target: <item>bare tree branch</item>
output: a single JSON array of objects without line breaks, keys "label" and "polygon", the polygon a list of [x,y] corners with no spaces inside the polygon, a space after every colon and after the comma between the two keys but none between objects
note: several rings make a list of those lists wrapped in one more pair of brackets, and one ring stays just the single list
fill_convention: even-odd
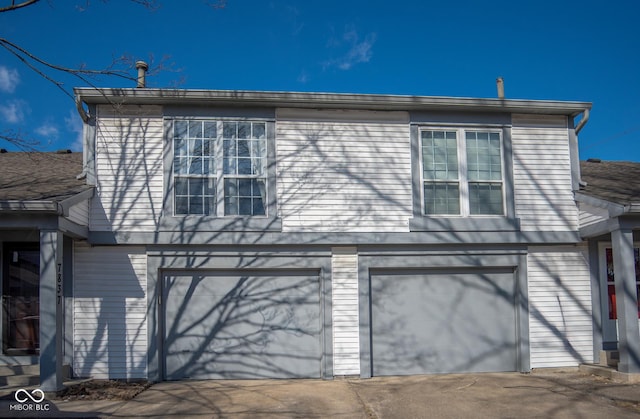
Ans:
[{"label": "bare tree branch", "polygon": [[15,0],[11,0],[11,5],[2,7],[0,7],[0,13],[16,10],[25,7],[27,7],[34,4],[39,2],[41,0],[26,0],[20,3],[16,4]]},{"label": "bare tree branch", "polygon": [[[65,86],[64,79],[58,76],[69,75],[80,81],[84,85],[98,89],[97,80],[104,78],[113,78],[136,82],[138,77],[134,72],[136,59],[125,55],[113,59],[110,65],[101,69],[92,69],[83,64],[76,67],[69,67],[56,64],[32,53],[27,49],[5,38],[0,37],[0,46],[7,51],[39,76],[52,84],[75,102],[75,98],[72,91],[72,86]],[[24,150],[34,150],[38,143],[24,138],[20,133],[9,130],[0,133],[0,141],[4,140]],[[29,7],[40,2],[42,0],[0,0],[4,5],[0,5],[0,13]],[[154,59],[150,54],[148,63],[150,67],[149,75],[157,74],[162,71],[177,71],[174,64],[169,62],[169,56],[163,56],[159,63],[153,65]],[[127,0],[150,10],[154,10],[160,7],[160,0]],[[223,9],[226,5],[226,0],[203,0],[205,4],[215,9]],[[76,0],[76,7],[81,11],[90,6],[90,0]],[[81,103],[76,103],[78,110],[85,122],[88,117],[84,108]],[[106,4],[110,0],[101,0]],[[115,102],[112,106],[119,106]]]},{"label": "bare tree branch", "polygon": [[6,130],[0,133],[0,140],[5,141],[13,145],[22,151],[33,152],[38,151],[39,141],[31,139],[25,137],[22,133],[10,130]]}]

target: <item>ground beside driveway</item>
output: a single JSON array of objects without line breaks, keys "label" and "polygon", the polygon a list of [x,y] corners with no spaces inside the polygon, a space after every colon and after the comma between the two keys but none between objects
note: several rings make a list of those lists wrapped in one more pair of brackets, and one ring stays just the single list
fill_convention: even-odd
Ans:
[{"label": "ground beside driveway", "polygon": [[[446,375],[430,375],[403,377],[383,377],[364,380],[353,379],[317,380],[192,381],[166,382],[156,384],[129,402],[102,401],[98,402],[56,402],[51,415],[70,416],[74,415],[107,417],[254,418],[483,418],[636,418],[640,417],[640,384],[621,384],[600,377],[584,375],[576,371],[563,372],[538,372],[531,374],[507,373]],[[0,413],[6,413],[6,406],[0,405]]]}]

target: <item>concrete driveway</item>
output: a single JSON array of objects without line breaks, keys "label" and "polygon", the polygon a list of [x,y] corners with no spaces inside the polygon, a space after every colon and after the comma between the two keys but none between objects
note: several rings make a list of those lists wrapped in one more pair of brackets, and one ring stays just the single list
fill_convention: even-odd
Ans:
[{"label": "concrete driveway", "polygon": [[56,402],[48,414],[42,413],[38,416],[162,417],[199,418],[209,417],[232,418],[497,418],[604,418],[640,418],[640,384],[624,384],[575,372],[547,372],[530,374],[506,373],[385,377],[366,380],[350,379],[337,379],[332,381],[312,380],[199,381],[160,382],[128,402],[103,401],[97,402]]}]

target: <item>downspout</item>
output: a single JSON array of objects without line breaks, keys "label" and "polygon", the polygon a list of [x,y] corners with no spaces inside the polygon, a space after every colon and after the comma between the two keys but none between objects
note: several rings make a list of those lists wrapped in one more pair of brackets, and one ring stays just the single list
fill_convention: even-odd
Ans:
[{"label": "downspout", "polygon": [[577,135],[588,122],[590,114],[590,108],[585,108],[583,112],[583,116],[575,128],[573,134],[570,133],[570,149],[571,161],[572,183],[572,187],[573,191],[578,191],[586,186],[586,182],[582,181],[581,174],[579,156],[579,149]]},{"label": "downspout", "polygon": [[83,106],[81,97],[76,94],[75,99],[76,108],[83,122],[83,142],[82,146],[83,158],[83,168],[81,173],[75,177],[79,180],[86,179],[87,173],[87,152],[85,144],[85,126],[89,121],[90,118]]},{"label": "downspout", "polygon": [[590,111],[587,107],[583,112],[583,117],[575,128],[575,134],[577,135],[586,124],[588,122],[590,114]]}]

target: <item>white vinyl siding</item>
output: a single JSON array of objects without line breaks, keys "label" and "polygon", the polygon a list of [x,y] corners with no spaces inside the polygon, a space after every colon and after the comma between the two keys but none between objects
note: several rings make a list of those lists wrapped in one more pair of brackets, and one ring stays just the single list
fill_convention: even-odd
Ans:
[{"label": "white vinyl siding", "polygon": [[573,196],[567,120],[566,116],[530,115],[512,115],[512,138],[515,210],[523,231],[576,231],[578,227],[578,211]]},{"label": "white vinyl siding", "polygon": [[280,109],[277,113],[277,124],[276,128],[278,204],[284,231],[306,231],[363,232],[386,231],[409,232],[408,221],[412,216],[411,159],[408,113],[400,112],[345,111],[327,111]]},{"label": "white vinyl siding", "polygon": [[84,245],[76,245],[74,258],[73,367],[74,374],[79,377],[91,377],[100,379],[113,378],[147,378],[147,343],[146,255],[143,248],[121,247],[91,247]]},{"label": "white vinyl siding", "polygon": [[527,273],[528,278],[531,368],[576,366],[580,364],[593,362],[593,331],[589,265],[586,245],[577,247],[547,248],[529,248]]},{"label": "white vinyl siding", "polygon": [[163,203],[163,121],[160,107],[155,106],[139,107],[123,107],[115,109],[105,105],[98,107],[98,115],[96,131],[96,156],[95,160],[97,185],[96,194],[92,200],[90,225],[91,231],[152,231],[156,229]]},{"label": "white vinyl siding", "polygon": [[356,248],[334,248],[332,258],[332,320],[333,342],[333,371],[335,376],[348,375],[360,375],[359,315],[358,284],[358,260]]},{"label": "white vinyl siding", "polygon": [[68,219],[80,225],[87,226],[89,222],[89,205],[88,200],[85,200],[73,206],[69,209],[69,214]]}]

